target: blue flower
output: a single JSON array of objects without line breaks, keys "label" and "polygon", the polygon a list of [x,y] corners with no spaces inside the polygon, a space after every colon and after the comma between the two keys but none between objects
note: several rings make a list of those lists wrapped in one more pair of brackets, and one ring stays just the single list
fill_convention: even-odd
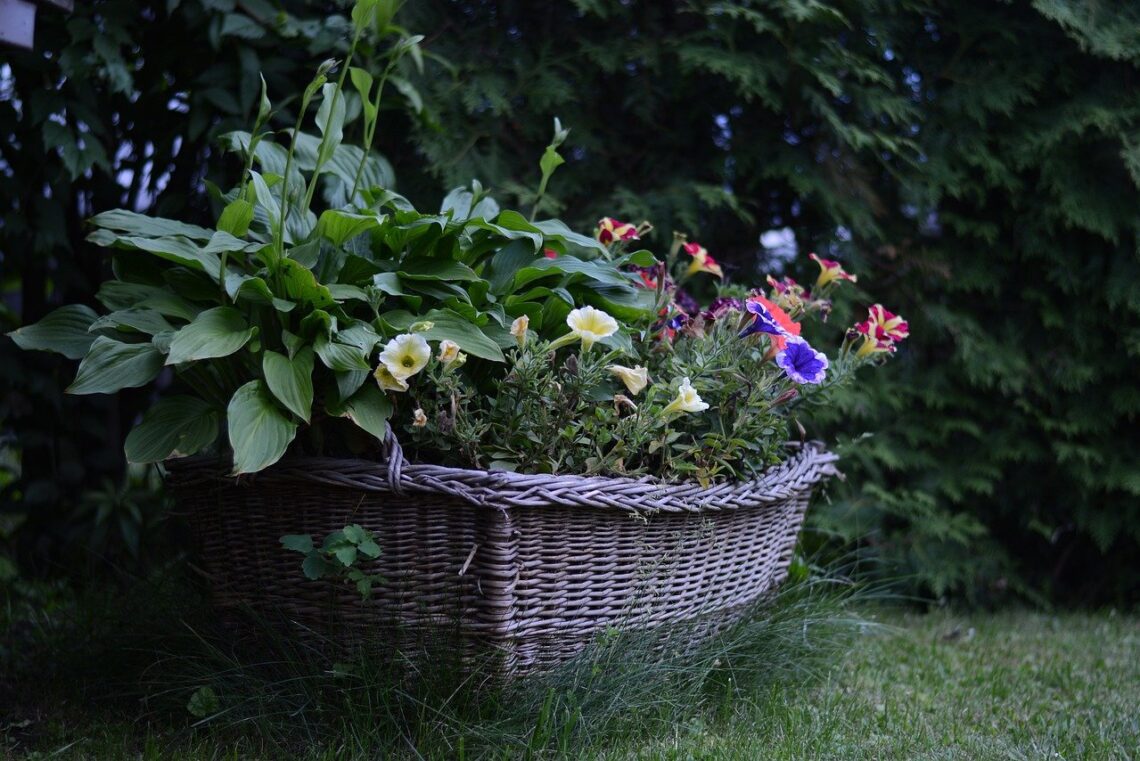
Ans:
[{"label": "blue flower", "polygon": [[744,329],[738,336],[742,338],[761,332],[777,336],[785,336],[790,335],[779,323],[774,315],[764,305],[753,299],[749,299],[746,305],[747,311],[756,316],[753,324]]},{"label": "blue flower", "polygon": [[824,380],[829,362],[826,355],[813,349],[803,338],[788,336],[786,348],[777,354],[775,360],[777,365],[782,368],[790,379],[797,383],[804,384],[819,384]]}]

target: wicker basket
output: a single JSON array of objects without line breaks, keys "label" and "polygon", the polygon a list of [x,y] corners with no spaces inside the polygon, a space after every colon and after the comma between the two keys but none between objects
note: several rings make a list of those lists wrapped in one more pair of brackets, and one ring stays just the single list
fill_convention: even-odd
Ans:
[{"label": "wicker basket", "polygon": [[[391,434],[384,449],[388,464],[359,460],[290,458],[261,473],[236,479],[225,475],[228,464],[216,459],[188,459],[169,462],[168,481],[191,524],[216,604],[282,614],[302,631],[317,632],[339,643],[379,642],[393,651],[412,651],[441,632],[464,663],[492,656],[501,675],[513,676],[544,670],[577,654],[603,629],[665,629],[671,624],[691,622],[695,638],[723,625],[783,581],[814,484],[835,473],[835,456],[813,442],[755,481],[704,487],[694,484],[665,484],[649,479],[530,475],[408,464]],[[358,523],[374,533],[384,553],[368,568],[385,578],[364,602],[349,584],[304,579],[297,554],[280,547],[282,535],[306,533],[320,537],[349,523]]]}]

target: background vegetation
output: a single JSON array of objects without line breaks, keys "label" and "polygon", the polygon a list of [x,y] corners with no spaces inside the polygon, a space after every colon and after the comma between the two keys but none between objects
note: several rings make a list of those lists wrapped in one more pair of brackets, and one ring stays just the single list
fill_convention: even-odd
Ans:
[{"label": "background vegetation", "polygon": [[[813,510],[818,542],[862,551],[866,575],[907,576],[918,592],[985,601],[1012,590],[1037,599],[1137,599],[1140,550],[1140,390],[1136,369],[1140,345],[1140,103],[1137,99],[1140,13],[1131,6],[1061,0],[1003,3],[986,0],[645,2],[584,1],[560,4],[416,0],[399,17],[431,53],[422,76],[409,67],[381,117],[379,148],[393,164],[399,191],[426,207],[446,188],[478,178],[503,201],[525,203],[555,114],[572,130],[547,208],[583,230],[604,214],[656,223],[661,247],[673,229],[688,231],[745,282],[776,269],[809,281],[808,250],[843,259],[888,307],[911,319],[911,338],[876,388],[853,389],[837,414],[811,421],[812,436],[841,436],[849,480]],[[99,251],[83,242],[85,218],[118,205],[206,222],[217,212],[211,189],[230,185],[241,166],[221,156],[213,137],[252,123],[260,70],[273,93],[299,92],[320,60],[339,54],[347,25],[341,3],[255,0],[111,0],[79,4],[71,16],[43,12],[34,53],[9,52],[0,66],[0,258],[4,329],[36,320],[58,302],[88,300],[105,264]],[[126,472],[118,449],[145,389],[116,400],[67,399],[60,393],[73,368],[0,341],[1,538],[26,574],[99,558],[120,564],[161,552],[161,505],[141,474]],[[835,314],[831,323],[838,332],[859,315]],[[293,120],[286,102],[278,127]]]}]

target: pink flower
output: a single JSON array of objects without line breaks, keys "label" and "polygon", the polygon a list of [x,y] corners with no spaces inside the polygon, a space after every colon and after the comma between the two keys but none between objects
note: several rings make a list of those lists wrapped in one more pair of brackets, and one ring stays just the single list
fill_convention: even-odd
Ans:
[{"label": "pink flower", "polygon": [[687,270],[686,274],[690,276],[698,272],[703,272],[712,274],[719,278],[723,278],[723,272],[720,266],[704,247],[695,242],[683,244],[683,250],[693,258]]},{"label": "pink flower", "polygon": [[610,217],[605,217],[598,221],[598,226],[595,232],[595,238],[604,245],[609,245],[617,241],[639,240],[637,227],[632,224],[620,221]]},{"label": "pink flower", "polygon": [[868,319],[855,325],[854,329],[856,333],[863,336],[864,342],[857,352],[857,356],[864,357],[881,352],[895,353],[897,344],[909,336],[909,325],[903,318],[888,311],[880,303],[869,307]]},{"label": "pink flower", "polygon": [[811,253],[808,257],[820,265],[821,270],[814,288],[818,289],[834,281],[847,280],[853,282],[857,282],[857,277],[844,271],[841,264],[837,261],[819,258],[815,253]]}]

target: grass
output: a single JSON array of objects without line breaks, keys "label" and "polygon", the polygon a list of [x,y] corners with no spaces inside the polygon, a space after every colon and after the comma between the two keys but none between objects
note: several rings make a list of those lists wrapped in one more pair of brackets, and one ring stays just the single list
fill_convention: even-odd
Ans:
[{"label": "grass", "polygon": [[[330,664],[281,640],[262,647],[253,659],[209,627],[209,614],[180,588],[65,603],[48,615],[8,610],[19,647],[9,647],[0,692],[0,752],[11,758],[137,758],[152,759],[301,758],[801,758],[1138,758],[1140,683],[1140,617],[1108,613],[1048,615],[1026,612],[988,614],[906,613],[824,579],[790,586],[763,613],[689,658],[655,665],[635,639],[612,637],[574,667],[509,690],[436,680],[378,663]],[[218,696],[204,720],[189,715],[186,702],[202,686]]]}]

